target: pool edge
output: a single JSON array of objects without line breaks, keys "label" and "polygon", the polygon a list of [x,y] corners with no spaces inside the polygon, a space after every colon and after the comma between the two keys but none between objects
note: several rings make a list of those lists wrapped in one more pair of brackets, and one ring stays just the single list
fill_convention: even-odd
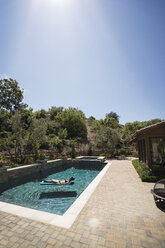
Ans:
[{"label": "pool edge", "polygon": [[106,165],[95,178],[76,200],[62,216],[60,215],[50,213],[33,209],[20,206],[8,203],[2,202],[0,200],[0,211],[6,212],[21,217],[23,217],[41,222],[57,226],[64,228],[70,228],[85,205],[92,194],[110,166],[112,162],[105,161],[108,163]]}]

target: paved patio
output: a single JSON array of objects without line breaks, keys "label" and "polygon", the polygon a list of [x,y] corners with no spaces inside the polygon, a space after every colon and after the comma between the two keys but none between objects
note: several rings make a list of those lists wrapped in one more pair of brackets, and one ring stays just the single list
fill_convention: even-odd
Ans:
[{"label": "paved patio", "polygon": [[0,212],[0,248],[18,248],[32,248],[36,247],[41,248],[47,248],[70,247],[76,248],[80,247],[85,248],[89,247],[128,248],[138,248],[142,247],[147,248],[165,248],[165,212],[163,212],[156,207],[150,191],[154,184],[148,183],[142,183],[137,174],[130,161],[126,160],[118,161],[113,160],[109,169],[73,224],[70,229],[61,228],[9,214],[4,212]]}]

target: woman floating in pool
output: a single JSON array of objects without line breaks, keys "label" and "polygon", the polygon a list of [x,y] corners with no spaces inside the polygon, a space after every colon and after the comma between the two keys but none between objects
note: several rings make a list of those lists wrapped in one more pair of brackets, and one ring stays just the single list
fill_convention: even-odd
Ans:
[{"label": "woman floating in pool", "polygon": [[76,178],[71,177],[67,180],[58,180],[54,179],[48,180],[47,179],[43,180],[44,182],[49,183],[62,184],[67,184],[74,180]]}]

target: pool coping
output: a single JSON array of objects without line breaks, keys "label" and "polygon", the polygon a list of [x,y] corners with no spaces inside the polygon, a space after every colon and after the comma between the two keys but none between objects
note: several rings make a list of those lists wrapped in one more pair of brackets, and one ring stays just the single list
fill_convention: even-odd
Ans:
[{"label": "pool coping", "polygon": [[105,166],[95,178],[89,185],[75,201],[70,207],[63,215],[59,215],[46,212],[33,209],[20,206],[3,202],[0,201],[0,211],[6,212],[12,214],[22,217],[23,217],[38,221],[48,224],[54,225],[60,227],[66,228],[70,228],[83,208],[90,197],[103,177],[109,168],[111,164],[111,162],[106,161],[107,163]]}]

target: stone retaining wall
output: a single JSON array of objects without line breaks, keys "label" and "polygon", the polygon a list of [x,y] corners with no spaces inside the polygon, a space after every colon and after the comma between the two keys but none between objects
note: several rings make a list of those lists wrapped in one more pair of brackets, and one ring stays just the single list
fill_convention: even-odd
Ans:
[{"label": "stone retaining wall", "polygon": [[46,161],[48,160],[36,161],[39,163],[28,165],[22,166],[14,168],[6,169],[8,168],[0,168],[0,183],[5,183],[13,179],[25,176],[32,174],[41,172],[45,170],[60,166],[68,164],[71,162],[71,159],[56,159],[58,160]]},{"label": "stone retaining wall", "polygon": [[89,168],[89,165],[91,169],[96,167],[100,168],[99,169],[104,167],[105,164],[100,160],[85,160],[79,159],[73,160],[69,158],[62,158],[64,159],[50,160],[52,161],[42,160],[38,160],[36,164],[26,165],[9,169],[4,167],[0,168],[0,184],[9,183],[7,182],[12,181],[12,179],[20,178],[33,174],[38,174],[42,172],[47,171],[53,168],[56,168],[57,171],[60,171],[69,167],[71,164],[78,168],[80,167],[84,169]]}]

